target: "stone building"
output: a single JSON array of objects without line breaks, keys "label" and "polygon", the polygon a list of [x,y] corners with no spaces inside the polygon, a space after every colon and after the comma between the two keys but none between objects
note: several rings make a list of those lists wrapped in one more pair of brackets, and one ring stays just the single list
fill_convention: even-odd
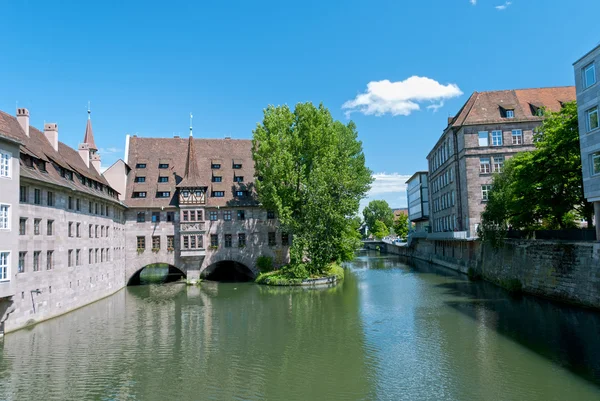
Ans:
[{"label": "stone building", "polygon": [[62,314],[107,296],[138,280],[141,270],[151,264],[164,263],[193,281],[201,276],[225,280],[247,280],[257,275],[256,261],[261,256],[271,257],[276,267],[288,261],[290,235],[279,230],[275,214],[260,207],[254,188],[254,168],[250,140],[214,139],[193,139],[191,127],[189,139],[127,137],[125,160],[119,160],[100,175],[100,158],[89,115],[83,141],[76,150],[58,141],[58,124],[45,124],[43,132],[29,125],[29,110],[20,108],[15,117],[0,111],[0,330],[9,331]]},{"label": "stone building", "polygon": [[490,191],[493,173],[501,170],[505,161],[516,153],[533,149],[533,135],[535,128],[541,124],[544,110],[559,111],[562,103],[575,100],[575,87],[554,87],[544,88],[482,92],[474,92],[460,110],[456,116],[448,119],[448,125],[428,156],[429,175],[431,239],[475,237],[482,213]]},{"label": "stone building", "polygon": [[574,63],[575,80],[577,96],[578,113],[580,144],[584,193],[587,201],[594,204],[594,209],[596,232],[596,237],[600,240],[600,126],[598,116],[600,104],[600,87],[598,83],[600,76],[598,70],[600,66],[600,44]]},{"label": "stone building", "polygon": [[429,199],[428,174],[425,170],[420,172],[416,172],[406,183],[407,187],[408,215],[410,223],[414,225],[413,233],[420,233],[424,234],[428,232],[429,228]]},{"label": "stone building", "polygon": [[1,252],[0,261],[2,272],[0,313],[3,331],[11,331],[30,323],[59,315],[111,294],[124,286],[123,266],[124,262],[124,207],[117,194],[99,172],[100,160],[94,140],[91,122],[89,118],[83,142],[77,151],[58,141],[58,125],[53,123],[45,124],[43,133],[29,124],[29,110],[19,107],[16,117],[0,112],[0,152],[2,159],[0,186],[0,204],[10,206],[0,208],[2,213],[0,230]]}]

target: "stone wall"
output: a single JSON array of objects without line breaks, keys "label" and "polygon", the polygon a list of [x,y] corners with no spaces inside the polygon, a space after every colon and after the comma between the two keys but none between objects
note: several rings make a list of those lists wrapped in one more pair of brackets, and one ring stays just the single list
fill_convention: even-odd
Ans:
[{"label": "stone wall", "polygon": [[448,241],[430,241],[423,239],[414,239],[410,247],[385,244],[380,245],[383,251],[408,257],[427,261],[465,273],[471,272],[479,274],[484,279],[502,286],[520,283],[523,292],[557,300],[600,309],[600,242],[571,242],[532,240],[507,240],[501,249],[495,250],[479,241],[460,240]]}]

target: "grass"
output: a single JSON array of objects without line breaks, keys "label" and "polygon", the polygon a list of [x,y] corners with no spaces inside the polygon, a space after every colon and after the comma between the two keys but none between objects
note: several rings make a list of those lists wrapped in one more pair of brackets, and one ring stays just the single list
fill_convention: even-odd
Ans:
[{"label": "grass", "polygon": [[259,284],[278,286],[297,286],[301,285],[302,281],[306,279],[314,279],[335,276],[338,282],[344,280],[344,271],[343,267],[336,263],[331,263],[323,274],[315,275],[309,275],[306,277],[298,278],[287,265],[278,270],[262,273],[256,278],[255,282]]}]

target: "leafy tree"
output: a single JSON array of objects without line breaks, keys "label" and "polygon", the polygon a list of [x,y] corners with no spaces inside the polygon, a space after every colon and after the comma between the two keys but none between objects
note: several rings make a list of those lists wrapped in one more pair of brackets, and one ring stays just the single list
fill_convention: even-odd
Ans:
[{"label": "leafy tree", "polygon": [[270,106],[264,110],[264,117],[253,132],[253,156],[255,164],[256,188],[260,202],[267,208],[276,211],[282,228],[294,234],[294,240],[290,250],[291,266],[305,265],[307,274],[321,273],[331,261],[350,259],[357,243],[350,217],[356,215],[360,201],[365,195],[372,181],[371,172],[366,166],[361,142],[357,140],[357,132],[354,123],[344,124],[333,119],[330,113],[322,104],[316,107],[311,103],[299,103],[293,112],[288,106]]},{"label": "leafy tree", "polygon": [[385,224],[381,220],[377,220],[374,225],[372,233],[377,239],[381,239],[388,235],[389,235],[389,230]]},{"label": "leafy tree", "polygon": [[395,234],[400,237],[402,238],[406,238],[408,234],[408,216],[403,213],[401,213],[398,217],[393,226]]},{"label": "leafy tree", "polygon": [[363,210],[363,214],[364,220],[370,232],[374,231],[376,222],[378,220],[384,223],[388,227],[393,227],[394,216],[393,212],[388,203],[384,200],[372,200]]},{"label": "leafy tree", "polygon": [[542,227],[552,229],[573,228],[575,215],[586,218],[590,227],[592,223],[593,206],[584,199],[583,191],[576,102],[565,103],[559,112],[547,112],[545,119],[534,135],[535,150],[518,154],[507,161],[502,172],[494,176],[489,199],[482,217],[480,236],[494,243],[501,241],[509,226],[516,229],[533,230]]}]

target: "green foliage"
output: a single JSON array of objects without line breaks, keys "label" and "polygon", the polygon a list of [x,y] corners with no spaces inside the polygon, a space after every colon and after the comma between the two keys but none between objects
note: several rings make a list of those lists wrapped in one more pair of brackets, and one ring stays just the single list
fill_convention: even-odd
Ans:
[{"label": "green foliage", "polygon": [[282,230],[293,233],[294,240],[290,250],[291,265],[306,263],[306,269],[310,274],[322,272],[331,261],[346,260],[352,257],[358,243],[350,217],[356,215],[360,201],[365,195],[372,181],[370,170],[366,168],[361,142],[357,140],[357,132],[354,123],[345,124],[334,120],[328,110],[322,105],[316,107],[311,103],[297,104],[294,112],[287,106],[269,106],[264,112],[263,122],[258,124],[253,133],[253,156],[255,164],[256,188],[260,202],[267,208],[277,212]]},{"label": "green foliage", "polygon": [[377,239],[381,239],[388,235],[389,235],[389,230],[383,221],[377,220],[374,225],[372,233]]},{"label": "green foliage", "polygon": [[394,222],[394,216],[393,212],[388,203],[384,200],[372,200],[363,210],[363,214],[364,220],[370,232],[374,232],[376,228],[375,227],[377,221],[383,222],[386,227],[392,227]]},{"label": "green foliage", "polygon": [[408,236],[408,216],[402,213],[398,217],[396,221],[394,221],[394,223],[393,228],[395,233],[398,237],[405,238]]},{"label": "green foliage", "polygon": [[311,278],[320,278],[324,277],[335,276],[338,282],[344,279],[344,269],[337,263],[332,263],[327,265],[321,274],[311,275],[306,269],[306,264],[289,265],[274,271],[261,273],[255,280],[256,283],[261,284],[279,286],[296,286],[301,285],[303,280]]},{"label": "green foliage", "polygon": [[257,258],[257,266],[260,272],[268,272],[273,270],[273,260],[271,257],[262,255]]},{"label": "green foliage", "polygon": [[591,204],[587,203],[583,195],[580,152],[576,102],[565,103],[559,112],[546,112],[544,123],[535,131],[534,138],[535,150],[518,154],[507,161],[502,172],[494,176],[488,203],[482,217],[479,235],[496,247],[500,245],[509,226],[515,229],[532,230],[541,228],[552,229],[574,228],[576,215],[585,218],[591,223],[593,208]]}]

